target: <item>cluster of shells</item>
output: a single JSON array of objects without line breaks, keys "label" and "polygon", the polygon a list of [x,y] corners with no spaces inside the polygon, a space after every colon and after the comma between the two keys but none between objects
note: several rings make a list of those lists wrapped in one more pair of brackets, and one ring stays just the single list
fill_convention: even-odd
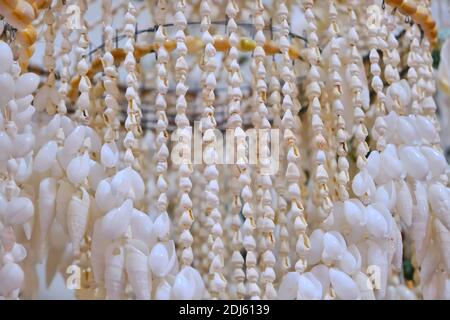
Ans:
[{"label": "cluster of shells", "polygon": [[[36,298],[39,283],[50,284],[57,274],[70,278],[67,270],[79,270],[75,296],[85,299],[450,299],[450,190],[448,186],[448,165],[441,148],[430,43],[417,26],[377,1],[367,1],[378,7],[382,24],[376,29],[364,24],[366,1],[302,1],[226,1],[223,6],[212,0],[186,1],[158,1],[150,9],[123,2],[121,55],[114,46],[116,33],[112,26],[116,11],[111,0],[102,1],[102,52],[97,57],[101,64],[94,67],[89,51],[89,30],[85,15],[89,1],[1,1],[0,86],[0,299]],[[155,53],[151,70],[141,61],[142,51],[136,32],[137,16],[152,14],[156,25],[151,53]],[[46,48],[41,67],[49,72],[41,76],[28,71],[33,50],[22,51],[35,35],[33,21],[38,18]],[[218,128],[231,130],[236,156],[234,164],[222,165],[216,146]],[[201,108],[200,128],[203,164],[192,164],[194,120],[189,109]],[[246,130],[249,126],[261,131],[260,162],[251,164]],[[200,18],[198,64],[191,63],[190,15]],[[75,31],[63,21],[66,5],[78,5],[81,24]],[[251,18],[254,39],[242,41],[239,15]],[[295,14],[300,14],[304,23],[294,26],[304,31],[303,48],[292,35]],[[218,16],[226,16],[225,34],[216,37],[212,21]],[[271,172],[273,145],[279,145],[278,170]],[[188,87],[193,78],[201,86],[194,100]],[[225,100],[225,116],[219,119],[215,108],[220,100]],[[35,267],[45,261],[46,279],[37,277]],[[153,85],[151,100],[141,92],[143,83]],[[405,261],[416,269],[412,278],[404,273]],[[279,141],[270,137],[270,129],[280,130]],[[61,33],[61,47],[55,47],[56,33]],[[154,122],[150,130],[141,125],[147,121]],[[240,52],[251,52],[246,63]],[[100,68],[101,74],[93,77],[93,69]],[[173,118],[168,117],[169,108],[176,111]],[[166,23],[173,25],[172,35]],[[398,29],[403,30],[400,43]]]}]

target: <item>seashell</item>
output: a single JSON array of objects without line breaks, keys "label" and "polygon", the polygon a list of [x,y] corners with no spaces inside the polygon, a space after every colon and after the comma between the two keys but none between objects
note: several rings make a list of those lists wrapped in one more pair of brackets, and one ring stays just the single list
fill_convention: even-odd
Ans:
[{"label": "seashell", "polygon": [[429,202],[431,206],[433,212],[441,221],[447,229],[450,229],[450,214],[449,216],[450,208],[450,195],[447,188],[442,185],[443,184],[438,183],[434,183],[428,187],[428,192]]},{"label": "seashell", "polygon": [[402,267],[403,259],[403,242],[401,233],[399,228],[395,223],[392,229],[391,235],[391,239],[392,237],[394,243],[393,244],[394,249],[392,262],[392,266],[394,270],[400,271]]},{"label": "seashell", "polygon": [[119,158],[119,153],[116,145],[115,142],[109,142],[111,143],[106,143],[102,146],[101,151],[101,163],[104,167],[111,168],[115,167],[118,162]]},{"label": "seashell", "polygon": [[8,296],[13,291],[17,289],[21,288],[24,281],[24,275],[23,271],[19,265],[15,263],[6,263],[0,270],[0,292],[2,296]]},{"label": "seashell", "polygon": [[374,202],[382,203],[386,205],[389,210],[392,210],[395,206],[397,202],[397,192],[396,190],[394,181],[390,181],[390,182],[378,187],[376,192],[375,193],[373,201]]},{"label": "seashell", "polygon": [[111,210],[119,205],[118,200],[114,195],[112,192],[110,184],[107,179],[102,179],[97,186],[95,196],[95,200],[98,207],[104,212],[110,211]]},{"label": "seashell", "polygon": [[409,175],[416,179],[421,180],[425,179],[429,171],[428,163],[418,148],[409,146],[401,148],[399,152],[400,158],[408,174]]},{"label": "seashell", "polygon": [[12,51],[9,45],[3,41],[0,41],[0,74],[2,74],[6,72],[10,69],[13,62],[13,56]]},{"label": "seashell", "polygon": [[0,73],[0,92],[2,92],[2,94],[0,97],[0,103],[3,107],[7,102],[14,98],[14,91],[15,85],[13,77],[8,73]]},{"label": "seashell", "polygon": [[16,80],[15,85],[15,96],[16,98],[20,98],[30,94],[34,92],[37,88],[40,82],[40,80],[39,76],[33,73],[24,73]]},{"label": "seashell", "polygon": [[23,224],[29,220],[33,216],[34,212],[34,208],[33,203],[29,198],[25,197],[15,197],[8,202],[6,207],[4,210],[3,214],[0,211],[0,216],[3,215],[3,222],[6,225],[19,225]]},{"label": "seashell", "polygon": [[145,191],[145,185],[143,180],[140,174],[135,170],[129,167],[124,170],[126,170],[126,174],[131,178],[131,183],[134,197],[131,198],[135,200],[140,200],[144,197]]},{"label": "seashell", "polygon": [[380,170],[381,157],[379,152],[375,150],[371,151],[367,159],[366,169],[370,176],[374,179],[376,178]]},{"label": "seashell", "polygon": [[366,218],[364,212],[360,208],[355,202],[359,202],[360,204],[359,200],[351,199],[353,200],[348,200],[344,201],[344,212],[347,223],[353,226],[357,225],[361,226],[365,225],[366,221]]},{"label": "seashell", "polygon": [[121,199],[129,198],[133,194],[132,187],[131,183],[132,185],[131,177],[129,173],[126,169],[121,170],[115,174],[110,183],[112,192]]},{"label": "seashell", "polygon": [[323,249],[323,243],[324,231],[320,229],[316,229],[311,233],[310,238],[310,249],[307,256],[308,264],[313,265],[319,262],[321,258]]},{"label": "seashell", "polygon": [[47,178],[42,180],[39,186],[39,208],[40,230],[42,239],[43,241],[47,234],[55,216],[57,188],[56,180],[53,178]]},{"label": "seashell", "polygon": [[85,127],[83,126],[76,126],[66,138],[64,142],[64,152],[67,154],[72,155],[78,152],[81,147],[82,147],[85,137]]},{"label": "seashell", "polygon": [[367,275],[360,271],[353,277],[353,278],[359,289],[360,293],[360,298],[363,300],[375,300],[375,296],[371,285],[370,280],[367,276]]},{"label": "seashell", "polygon": [[329,271],[330,282],[335,293],[338,298],[346,300],[354,300],[358,298],[360,293],[358,287],[353,279],[349,276],[343,272],[335,268],[330,268]]},{"label": "seashell", "polygon": [[100,138],[95,130],[88,126],[84,126],[85,133],[85,137],[88,137],[90,140],[90,151],[94,152],[98,154],[99,154],[102,146],[102,143]]},{"label": "seashell", "polygon": [[169,300],[171,296],[172,287],[170,285],[166,280],[164,280],[160,282],[155,291],[155,300]]},{"label": "seashell", "polygon": [[33,106],[29,106],[28,108],[23,111],[18,113],[13,117],[16,124],[19,130],[21,130],[32,121],[30,120],[35,112],[35,108]]},{"label": "seashell", "polygon": [[2,152],[0,152],[0,161],[5,161],[9,159],[13,151],[13,145],[11,140],[9,136],[6,132],[1,132],[0,130],[0,150],[2,150]]},{"label": "seashell", "polygon": [[131,231],[133,238],[143,241],[147,246],[148,250],[153,247],[157,240],[157,236],[155,230],[154,232],[154,227],[153,222],[148,215],[138,210],[133,208],[130,221]]},{"label": "seashell", "polygon": [[155,220],[154,225],[153,227],[158,238],[158,239],[163,241],[167,239],[168,239],[170,231],[170,219],[167,213],[168,212],[162,212]]},{"label": "seashell", "polygon": [[419,135],[415,128],[406,117],[402,116],[400,116],[398,122],[398,129],[397,127],[399,138],[406,144],[413,144],[419,141]]},{"label": "seashell", "polygon": [[365,169],[357,174],[355,176],[352,182],[352,189],[355,194],[359,197],[363,196],[366,193],[370,195],[374,193],[376,189],[375,190],[375,185],[373,179],[368,173]]},{"label": "seashell", "polygon": [[409,188],[404,180],[399,181],[398,190],[397,195],[398,193],[396,208],[402,220],[408,227],[411,226],[412,220],[413,203]]},{"label": "seashell", "polygon": [[72,196],[76,191],[74,187],[69,183],[65,180],[61,179],[59,182],[58,190],[57,190],[55,203],[56,202],[55,208],[56,214],[56,219],[60,225],[66,228],[67,224],[67,212],[70,201]]},{"label": "seashell", "polygon": [[172,297],[177,300],[198,300],[202,298],[204,294],[205,287],[201,276],[199,272],[195,269],[189,266],[185,266],[177,275],[175,278],[172,289]]},{"label": "seashell", "polygon": [[127,199],[120,207],[113,209],[106,214],[102,219],[102,233],[108,240],[113,240],[118,238],[126,232],[130,223],[131,215],[133,208],[133,204],[131,200]]},{"label": "seashell", "polygon": [[344,251],[340,260],[339,261],[339,266],[341,270],[350,275],[354,275],[357,271],[358,272],[361,266],[361,257],[359,253],[359,251],[355,245],[351,245],[348,249]]},{"label": "seashell", "polygon": [[172,269],[175,265],[176,255],[174,243],[173,241],[169,241],[164,243],[160,242],[153,247],[148,260],[149,267],[151,268],[152,272],[156,277],[163,278],[170,273]]},{"label": "seashell", "polygon": [[298,280],[297,299],[300,300],[321,300],[322,296],[323,289],[322,288],[321,282],[316,279],[313,273],[309,272],[299,275]]},{"label": "seashell", "polygon": [[90,186],[94,189],[96,189],[98,185],[105,177],[105,168],[99,163],[93,160],[90,160],[90,167],[89,172],[88,179]]},{"label": "seashell", "polygon": [[436,273],[441,258],[438,250],[435,244],[429,245],[424,258],[421,264],[420,273],[420,277],[422,285],[423,283],[422,289],[425,299],[425,291],[423,286],[426,284],[431,284],[431,279]]},{"label": "seashell", "polygon": [[436,128],[432,122],[426,117],[421,115],[417,115],[416,118],[416,127],[419,134],[422,138],[431,143],[433,143],[437,140],[438,136],[438,134]]},{"label": "seashell", "polygon": [[278,292],[278,299],[281,300],[293,300],[297,297],[298,291],[299,280],[300,274],[297,272],[288,272],[288,273],[284,275],[283,279],[281,281]]},{"label": "seashell", "polygon": [[41,148],[37,154],[34,160],[34,170],[41,173],[46,171],[50,169],[52,166],[56,158],[57,148],[57,143],[54,141],[49,141],[43,146]]},{"label": "seashell", "polygon": [[35,140],[34,134],[30,133],[25,133],[21,134],[18,134],[15,139],[14,143],[13,152],[14,157],[17,158],[26,156],[34,146]]},{"label": "seashell", "polygon": [[15,243],[10,252],[13,258],[13,261],[17,263],[22,261],[26,258],[27,254],[27,252],[24,246],[20,244],[16,243]]},{"label": "seashell", "polygon": [[365,208],[365,213],[367,221],[366,225],[369,232],[372,235],[376,238],[381,238],[387,236],[389,232],[388,223],[385,219],[383,215],[377,210],[375,209],[373,205],[370,205]]},{"label": "seashell", "polygon": [[329,232],[328,232],[324,234],[323,239],[323,246],[322,259],[325,263],[340,259],[345,249],[345,246],[342,246],[340,239],[339,239],[333,234]]},{"label": "seashell", "polygon": [[84,151],[83,155],[73,158],[69,163],[66,169],[67,177],[73,184],[77,185],[82,183],[86,179],[89,174],[90,170],[90,159],[88,153]]},{"label": "seashell", "polygon": [[87,192],[84,188],[81,188],[82,196],[81,198],[73,194],[68,207],[67,216],[68,228],[69,234],[73,248],[74,255],[77,256],[79,253],[80,245],[85,233],[87,225],[89,212],[90,200],[89,194]]},{"label": "seashell", "polygon": [[426,238],[427,228],[429,217],[429,209],[427,191],[423,183],[416,181],[414,195],[415,193],[416,204],[414,208],[414,211],[412,223],[412,235],[414,243],[414,246],[418,261],[422,261],[424,252],[426,247]]},{"label": "seashell", "polygon": [[118,300],[123,299],[125,288],[125,255],[123,247],[115,243],[111,243],[106,249],[105,254],[105,277],[106,299],[111,300]]},{"label": "seashell", "polygon": [[320,264],[313,267],[310,272],[314,275],[317,280],[320,281],[322,288],[322,296],[326,295],[329,289],[330,285],[329,272],[329,268],[322,264]]},{"label": "seashell", "polygon": [[442,153],[439,152],[433,148],[425,146],[422,146],[420,149],[421,153],[425,156],[428,161],[428,165],[431,171],[433,177],[438,178],[442,173],[443,175],[448,166],[445,158]]},{"label": "seashell", "polygon": [[137,300],[149,300],[150,296],[151,284],[149,280],[150,279],[147,261],[148,251],[147,247],[143,244],[144,252],[137,248],[131,244],[128,244],[126,248],[126,258],[125,262],[128,279],[135,295]]}]

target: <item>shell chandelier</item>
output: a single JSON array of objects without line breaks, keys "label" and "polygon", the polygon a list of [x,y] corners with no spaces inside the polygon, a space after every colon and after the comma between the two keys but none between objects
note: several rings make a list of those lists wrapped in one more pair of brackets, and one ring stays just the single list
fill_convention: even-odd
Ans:
[{"label": "shell chandelier", "polygon": [[[0,0],[0,299],[36,299],[40,285],[49,286],[58,275],[79,299],[450,299],[450,190],[448,186],[448,165],[441,148],[439,118],[433,96],[436,90],[431,50],[438,44],[436,24],[430,14],[430,1],[411,0],[369,1],[211,0],[137,1],[107,0]],[[38,274],[35,267],[45,264],[44,275]]]}]

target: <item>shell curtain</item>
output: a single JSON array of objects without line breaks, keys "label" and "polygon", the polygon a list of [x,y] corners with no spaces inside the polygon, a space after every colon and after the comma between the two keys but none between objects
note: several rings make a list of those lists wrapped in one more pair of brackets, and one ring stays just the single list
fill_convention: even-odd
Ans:
[{"label": "shell curtain", "polygon": [[432,50],[440,45],[429,1],[399,0],[382,1],[198,0],[151,1],[93,0],[0,0],[0,299],[38,299],[40,290],[60,278],[63,288],[79,299],[450,299],[450,207],[449,170],[441,145],[440,111],[434,100],[437,89],[448,95],[449,43],[443,44],[439,72],[433,68]]}]

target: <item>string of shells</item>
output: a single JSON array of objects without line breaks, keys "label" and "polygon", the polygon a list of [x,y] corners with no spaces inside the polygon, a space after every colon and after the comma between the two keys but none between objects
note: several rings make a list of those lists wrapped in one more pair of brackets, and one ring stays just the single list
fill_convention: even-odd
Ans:
[{"label": "string of shells", "polygon": [[450,210],[449,167],[443,153],[439,108],[434,99],[438,88],[444,87],[450,59],[444,52],[438,74],[433,68],[432,49],[438,44],[436,24],[431,15],[429,1],[393,0],[312,1],[184,0],[171,1],[73,0],[0,0],[0,299],[36,299],[55,289],[77,299],[267,299],[450,299]]}]

